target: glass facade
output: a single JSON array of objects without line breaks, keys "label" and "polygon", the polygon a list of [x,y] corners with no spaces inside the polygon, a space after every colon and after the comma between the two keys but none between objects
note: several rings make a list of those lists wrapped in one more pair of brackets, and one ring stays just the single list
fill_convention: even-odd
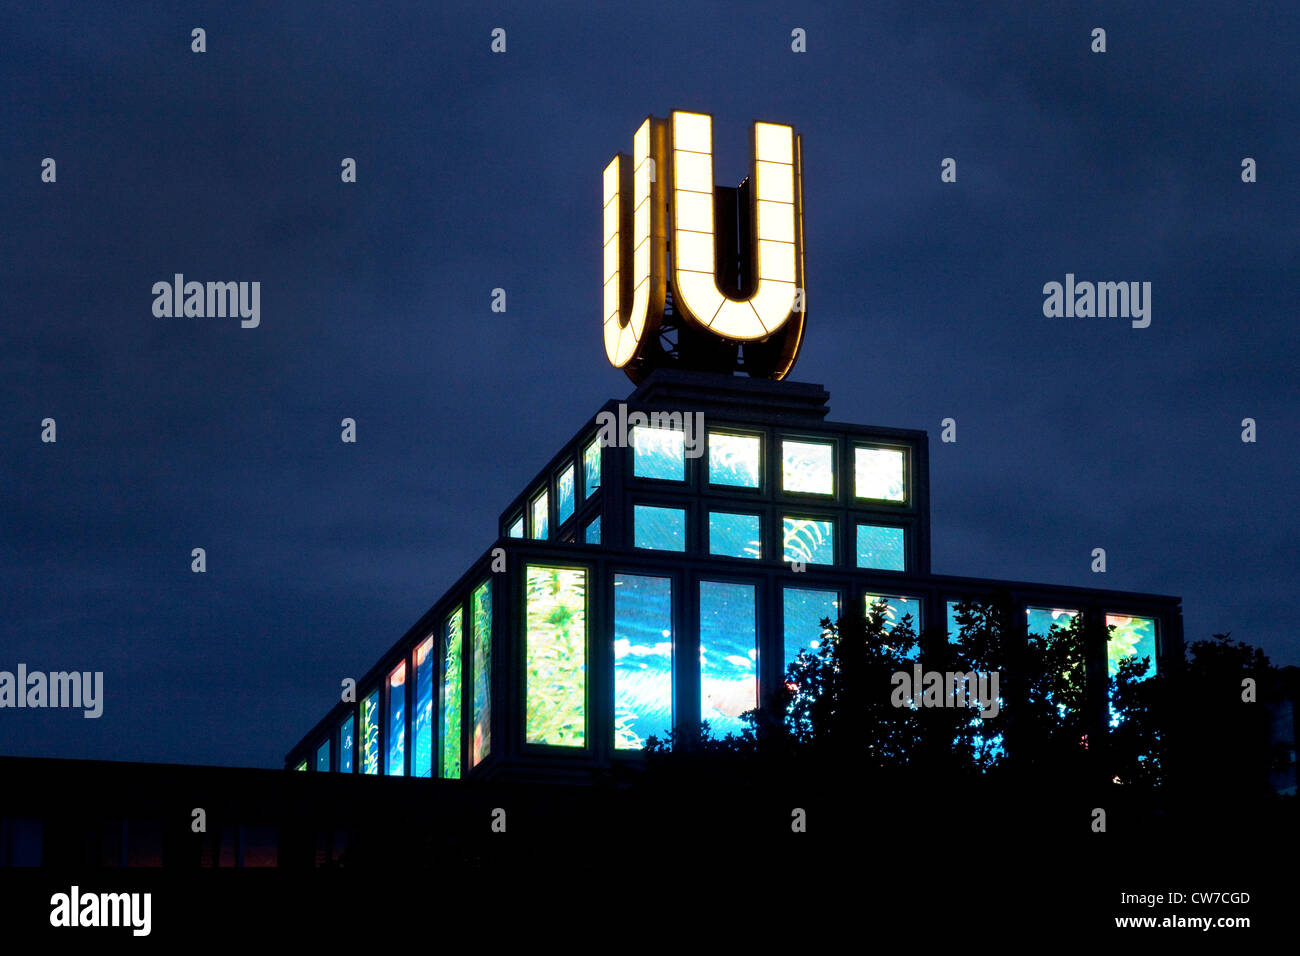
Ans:
[{"label": "glass facade", "polygon": [[380,771],[379,734],[379,690],[377,688],[361,701],[360,731],[361,763],[362,774],[377,775]]},{"label": "glass facade", "polygon": [[651,734],[665,739],[672,726],[672,701],[673,625],[672,582],[670,578],[618,573],[614,575],[614,624],[613,647],[614,673],[614,747],[620,750],[640,749]]},{"label": "glass facade", "polygon": [[784,516],[783,523],[784,561],[801,561],[807,564],[831,565],[835,563],[834,532],[832,521],[790,516]]},{"label": "glass facade", "polygon": [[900,571],[905,570],[905,544],[904,529],[899,527],[859,524],[857,528],[857,568]]},{"label": "glass facade", "polygon": [[902,502],[906,500],[905,488],[904,453],[901,449],[872,446],[860,446],[855,448],[855,494],[857,498],[864,499]]},{"label": "glass facade", "polygon": [[635,505],[634,510],[634,543],[637,548],[674,551],[686,551],[686,517],[684,509],[644,505]]},{"label": "glass facade", "polygon": [[590,544],[601,544],[601,520],[598,515],[588,524],[585,533],[585,543]]},{"label": "glass facade", "polygon": [[431,635],[418,645],[415,652],[415,701],[412,762],[412,776],[431,778],[433,770],[433,742],[434,712],[433,708],[434,664],[436,659],[433,650],[435,638]]},{"label": "glass facade", "polygon": [[[910,614],[913,634],[918,637],[922,628],[922,612],[920,599],[893,595],[883,595],[865,594],[864,599],[864,613],[869,613],[873,604],[880,600],[886,601],[882,615],[886,634],[891,633],[904,617]],[[909,659],[918,659],[920,655],[920,644],[914,644],[904,655]]]},{"label": "glass facade", "polygon": [[524,538],[524,518],[520,514],[511,524],[507,535],[512,538]]},{"label": "glass facade", "polygon": [[527,565],[525,569],[525,711],[525,739],[526,743],[583,748],[586,742],[586,709],[587,573],[585,569]]},{"label": "glass facade", "polygon": [[729,733],[741,733],[746,726],[740,715],[756,707],[758,698],[756,598],[755,585],[701,580],[699,585],[700,655],[700,698],[702,719],[708,723],[712,734],[720,738]]},{"label": "glass facade", "polygon": [[755,436],[708,432],[709,484],[754,489],[760,488],[761,464],[761,439]]},{"label": "glass facade", "polygon": [[824,618],[834,623],[839,620],[839,591],[830,590],[784,587],[783,592],[783,669],[796,659],[800,650],[817,651],[828,632],[823,629],[821,622]]},{"label": "glass facade", "polygon": [[341,724],[338,737],[339,769],[340,773],[354,773],[354,737],[355,719],[351,716],[347,716]]},{"label": "glass facade", "polygon": [[441,777],[445,779],[457,779],[461,774],[462,736],[461,732],[462,694],[463,610],[458,607],[446,620],[444,632],[441,698],[442,719],[441,724]]},{"label": "glass facade", "polygon": [[583,460],[584,498],[589,499],[601,487],[601,447],[599,438],[595,438],[584,449]]},{"label": "glass facade", "polygon": [[713,555],[757,559],[761,557],[761,543],[760,520],[758,515],[717,512],[709,512],[709,553]]},{"label": "glass facade", "polygon": [[531,500],[532,531],[531,538],[543,540],[549,536],[549,497],[548,492],[544,491]]},{"label": "glass facade", "polygon": [[785,439],[781,441],[782,451],[782,487],[784,491],[806,494],[831,495],[835,494],[834,447],[832,443]]},{"label": "glass facade", "polygon": [[490,754],[491,740],[491,674],[492,652],[492,601],[491,580],[485,580],[474,590],[472,598],[473,694],[473,720],[470,765],[475,766]]},{"label": "glass facade", "polygon": [[676,481],[685,481],[685,451],[684,432],[680,430],[639,426],[632,429],[634,477]]},{"label": "glass facade", "polygon": [[572,517],[575,509],[575,468],[574,464],[570,464],[559,473],[556,482],[556,491],[557,523],[562,524]]},{"label": "glass facade", "polygon": [[317,772],[330,772],[331,768],[331,750],[330,741],[326,740],[317,747],[315,768]]},{"label": "glass facade", "polygon": [[406,665],[403,661],[387,677],[388,695],[387,776],[403,776],[405,771],[406,687]]}]

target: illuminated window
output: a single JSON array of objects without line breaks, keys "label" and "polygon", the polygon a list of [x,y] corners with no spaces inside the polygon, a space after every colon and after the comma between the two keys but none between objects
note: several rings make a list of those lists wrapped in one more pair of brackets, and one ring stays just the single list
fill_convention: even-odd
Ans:
[{"label": "illuminated window", "polygon": [[308,768],[307,761],[304,759],[295,767],[295,771],[306,772]]},{"label": "illuminated window", "polygon": [[789,439],[782,439],[782,487],[784,491],[811,494],[834,495],[834,449],[831,443],[798,441]]},{"label": "illuminated window", "polygon": [[379,734],[378,714],[379,708],[379,690],[377,688],[361,701],[360,731],[361,741],[361,773],[376,776],[380,771]]},{"label": "illuminated window", "polygon": [[614,747],[621,750],[640,749],[651,734],[665,739],[672,726],[672,670],[673,650],[672,583],[670,578],[616,573],[614,581]]},{"label": "illuminated window", "polygon": [[1107,654],[1108,676],[1112,679],[1108,700],[1111,727],[1118,727],[1125,719],[1109,698],[1114,692],[1113,679],[1117,676],[1120,663],[1131,658],[1147,658],[1148,664],[1138,679],[1145,680],[1157,674],[1156,635],[1156,620],[1149,618],[1108,613],[1105,619],[1108,631]]},{"label": "illuminated window", "polygon": [[433,764],[433,735],[434,719],[433,702],[434,666],[436,658],[434,654],[434,638],[431,634],[416,648],[415,655],[416,694],[414,722],[414,745],[412,761],[412,775],[418,777],[431,777]]},{"label": "illuminated window", "polygon": [[491,699],[492,601],[491,580],[482,582],[471,597],[472,618],[473,674],[473,726],[471,740],[471,766],[475,766],[490,754],[491,736]]},{"label": "illuminated window", "polygon": [[403,661],[388,676],[388,746],[387,775],[392,776],[402,776],[405,772],[405,729],[406,665]]},{"label": "illuminated window", "polygon": [[855,448],[855,493],[857,498],[901,502],[905,502],[904,471],[904,452],[900,449],[880,447],[860,447]]},{"label": "illuminated window", "polygon": [[710,484],[752,488],[760,488],[761,460],[761,441],[759,437],[710,432],[708,436],[709,480]]},{"label": "illuminated window", "polygon": [[338,740],[339,760],[339,772],[351,774],[354,770],[354,733],[355,721],[353,716],[347,716],[340,725]]},{"label": "illuminated window", "polygon": [[684,509],[639,505],[634,507],[634,545],[638,548],[675,551],[685,551],[685,513]]},{"label": "illuminated window", "polygon": [[585,542],[589,544],[601,544],[601,520],[598,515],[588,524],[585,533]]},{"label": "illuminated window", "polygon": [[816,652],[829,632],[823,629],[821,623],[824,618],[835,624],[839,618],[839,595],[838,591],[785,587],[783,591],[783,642],[784,666],[796,660],[800,649]]},{"label": "illuminated window", "polygon": [[861,568],[903,571],[905,567],[904,529],[897,527],[858,524],[857,529],[857,566]]},{"label": "illuminated window", "polygon": [[584,497],[589,499],[601,486],[601,448],[599,436],[590,442],[583,451]]},{"label": "illuminated window", "polygon": [[458,607],[446,620],[444,632],[443,657],[443,677],[441,691],[442,724],[441,729],[441,777],[445,779],[460,778],[461,768],[462,652],[463,610]]},{"label": "illuminated window", "polygon": [[807,564],[818,564],[829,565],[834,564],[834,534],[832,521],[791,516],[784,516],[783,523],[784,561],[801,561]]},{"label": "illuminated window", "polygon": [[1027,607],[1026,611],[1027,621],[1027,633],[1047,637],[1053,628],[1066,628],[1078,614],[1077,610],[1037,607]]},{"label": "illuminated window", "polygon": [[733,557],[757,559],[761,557],[760,519],[758,515],[709,512],[709,544],[710,554]]},{"label": "illuminated window", "polygon": [[328,739],[321,743],[316,752],[316,761],[315,768],[317,772],[330,772],[331,752],[330,742]]},{"label": "illuminated window", "polygon": [[957,606],[959,602],[949,601],[946,604],[946,613],[947,639],[949,643],[956,643],[960,637],[961,629],[960,625],[957,620]]},{"label": "illuminated window", "polygon": [[557,522],[562,525],[573,515],[575,508],[575,466],[571,463],[560,472],[556,482],[557,498]]},{"label": "illuminated window", "polygon": [[529,565],[525,569],[525,657],[526,691],[525,737],[526,743],[585,747],[586,715],[586,652],[587,570]]},{"label": "illuminated window", "polygon": [[634,452],[634,477],[679,481],[685,481],[685,456],[684,431],[666,428],[656,428],[637,426],[632,429],[632,440]]},{"label": "illuminated window", "polygon": [[547,539],[549,532],[549,499],[548,492],[544,490],[532,500],[531,508],[532,522],[532,539]]},{"label": "illuminated window", "polygon": [[740,733],[746,725],[739,715],[756,707],[758,697],[755,586],[746,584],[702,581],[700,585],[700,636],[701,716],[709,724],[712,736],[721,737],[729,733]]},{"label": "illuminated window", "polygon": [[[921,599],[901,596],[865,594],[864,599],[864,613],[869,613],[873,604],[882,599],[886,602],[883,612],[883,626],[886,634],[891,633],[904,617],[910,614],[913,634],[919,636],[922,626]],[[919,642],[913,645],[904,655],[907,659],[918,659],[920,654]]]},{"label": "illuminated window", "polygon": [[520,515],[515,519],[510,526],[508,534],[511,538],[524,538],[524,517]]}]

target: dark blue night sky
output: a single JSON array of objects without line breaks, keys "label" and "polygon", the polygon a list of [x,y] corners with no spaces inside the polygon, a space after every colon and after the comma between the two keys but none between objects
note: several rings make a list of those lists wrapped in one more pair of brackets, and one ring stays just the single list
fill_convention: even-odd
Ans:
[{"label": "dark blue night sky", "polygon": [[[605,359],[600,333],[600,171],[646,116],[686,107],[715,115],[717,181],[737,183],[748,169],[748,126],[755,118],[794,124],[804,143],[809,328],[793,379],[827,386],[833,419],[930,431],[934,571],[1182,595],[1188,641],[1227,630],[1283,663],[1298,663],[1297,437],[1297,107],[1300,9],[1291,3],[1142,4],[930,4],[691,3],[640,4],[130,4],[7,3],[0,13],[0,481],[0,668],[103,670],[107,701],[98,721],[71,711],[0,711],[0,754],[273,766],[335,699],[340,678],[360,676],[494,539],[498,513],[598,405],[632,387]],[[154,318],[150,287],[178,272],[192,279],[261,281],[261,326],[242,330],[237,319]],[[1152,322],[1043,317],[1043,284],[1066,277],[1152,282]],[[357,158],[358,183],[340,183],[341,158]],[[1092,548],[1107,549],[1108,574],[1089,572]],[[207,549],[208,573],[190,573],[191,548]],[[937,441],[944,417],[957,419],[958,443]],[[957,158],[958,183],[940,183],[940,161]],[[339,442],[342,418],[357,419],[358,443]],[[507,53],[489,52],[492,28],[507,29]],[[1088,51],[1095,26],[1106,28],[1108,53]],[[57,420],[57,444],[39,441],[43,418]],[[39,181],[45,156],[57,160],[57,184]],[[193,27],[207,30],[207,53],[190,52]],[[1257,419],[1258,443],[1240,441],[1244,417]],[[1240,181],[1245,156],[1258,161],[1258,183]],[[490,311],[493,288],[507,289],[508,312]],[[807,53],[790,52],[793,28],[807,30]]]}]

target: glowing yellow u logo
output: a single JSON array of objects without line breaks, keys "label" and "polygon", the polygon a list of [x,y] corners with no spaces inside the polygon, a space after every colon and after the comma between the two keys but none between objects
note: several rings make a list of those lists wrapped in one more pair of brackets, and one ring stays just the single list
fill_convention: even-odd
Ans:
[{"label": "glowing yellow u logo", "polygon": [[[789,125],[754,123],[752,185],[742,183],[736,211],[744,227],[726,231],[726,239],[743,246],[745,296],[735,287],[725,292],[719,283],[720,241],[714,215],[719,201],[714,195],[711,116],[675,110],[669,120],[648,117],[635,135],[633,157],[619,155],[604,170],[604,339],[609,360],[637,380],[659,364],[691,365],[692,357],[667,353],[651,342],[662,325],[673,327],[699,346],[699,333],[705,330],[726,344],[748,343],[738,366],[755,376],[785,378],[797,355],[804,324],[801,169],[800,142]],[[666,292],[672,293],[672,311],[665,316]],[[715,365],[714,351],[701,347]]]}]

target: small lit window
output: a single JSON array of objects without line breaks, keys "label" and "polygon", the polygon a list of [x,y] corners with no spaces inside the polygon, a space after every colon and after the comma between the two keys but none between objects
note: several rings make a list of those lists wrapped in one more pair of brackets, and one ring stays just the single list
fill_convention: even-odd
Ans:
[{"label": "small lit window", "polygon": [[635,505],[634,510],[634,543],[636,548],[676,551],[685,551],[685,511],[681,509],[643,505]]},{"label": "small lit window", "polygon": [[906,500],[904,484],[904,453],[901,449],[871,446],[855,448],[855,493],[857,498],[901,502]]},{"label": "small lit window", "polygon": [[532,539],[547,539],[549,532],[549,496],[545,490],[532,500],[531,508],[532,524]]},{"label": "small lit window", "polygon": [[[869,613],[876,602],[884,600],[885,604],[882,613],[883,628],[886,634],[892,633],[906,615],[911,615],[911,626],[914,635],[919,635],[922,629],[921,602],[919,598],[889,595],[865,594],[864,599],[864,612]],[[909,659],[918,659],[920,654],[919,643],[915,643],[904,655]]]},{"label": "small lit window", "polygon": [[435,660],[433,652],[434,637],[429,635],[416,649],[414,657],[415,663],[415,704],[412,763],[412,777],[432,777],[433,757],[433,672]]},{"label": "small lit window", "polygon": [[584,498],[589,498],[601,487],[601,448],[599,436],[590,442],[583,451]]},{"label": "small lit window", "polygon": [[338,738],[339,772],[349,774],[354,772],[354,727],[355,721],[353,716],[348,716],[340,725]]},{"label": "small lit window", "polygon": [[461,731],[463,658],[463,610],[458,607],[446,620],[444,632],[441,698],[442,721],[440,730],[441,754],[441,777],[445,779],[458,779],[461,774],[462,735]]},{"label": "small lit window", "polygon": [[717,485],[752,488],[760,488],[761,462],[761,441],[759,437],[710,432],[708,436],[709,471],[709,483]]},{"label": "small lit window", "polygon": [[760,519],[758,515],[711,512],[709,516],[709,554],[742,558],[760,559],[761,555]]},{"label": "small lit window", "polygon": [[509,528],[508,535],[512,538],[518,538],[522,539],[524,536],[524,518],[522,514],[514,519]]},{"label": "small lit window", "polygon": [[834,449],[832,443],[799,441],[782,439],[782,487],[784,491],[809,494],[834,495]]},{"label": "small lit window", "polygon": [[330,742],[328,739],[320,744],[316,752],[316,772],[329,772],[331,768],[331,749]]},{"label": "small lit window", "polygon": [[575,467],[571,462],[558,476],[556,481],[557,501],[557,522],[562,525],[573,515],[575,508]]},{"label": "small lit window", "polygon": [[838,591],[785,587],[783,597],[783,645],[785,666],[794,661],[802,648],[815,653],[829,632],[823,629],[821,622],[826,619],[833,623],[839,622],[839,595]]},{"label": "small lit window", "polygon": [[857,566],[861,568],[900,571],[905,570],[904,529],[896,527],[859,524],[857,528]]},{"label": "small lit window", "polygon": [[601,519],[597,515],[587,526],[585,532],[585,543],[590,544],[601,544]]},{"label": "small lit window", "polygon": [[634,477],[678,481],[685,481],[685,453],[684,430],[638,426],[632,429],[632,440],[634,455]]},{"label": "small lit window", "polygon": [[405,776],[405,725],[406,703],[406,664],[402,661],[388,676],[388,743],[387,776]]},{"label": "small lit window", "polygon": [[360,723],[361,773],[369,775],[378,775],[380,770],[379,735],[379,689],[377,688],[362,700],[360,708]]},{"label": "small lit window", "polygon": [[833,521],[792,516],[784,516],[783,524],[784,561],[801,561],[807,564],[818,564],[829,565],[834,564],[834,534]]}]

